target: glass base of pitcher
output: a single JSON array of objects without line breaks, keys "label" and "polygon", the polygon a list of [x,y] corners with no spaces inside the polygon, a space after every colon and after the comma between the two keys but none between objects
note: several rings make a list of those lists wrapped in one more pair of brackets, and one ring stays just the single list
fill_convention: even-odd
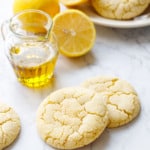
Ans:
[{"label": "glass base of pitcher", "polygon": [[52,79],[53,74],[49,75],[46,76],[44,75],[40,77],[32,78],[18,78],[18,81],[24,85],[31,88],[38,88],[44,86],[45,86],[51,82],[51,77]]}]

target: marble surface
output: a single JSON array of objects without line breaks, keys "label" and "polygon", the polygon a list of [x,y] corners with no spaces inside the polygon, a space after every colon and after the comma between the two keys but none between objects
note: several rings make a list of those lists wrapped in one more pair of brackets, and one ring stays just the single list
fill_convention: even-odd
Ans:
[{"label": "marble surface", "polygon": [[[150,144],[149,140],[150,138],[150,67],[150,27],[131,29],[118,29],[108,28],[100,26],[96,26],[97,35],[95,44],[91,52],[82,57],[74,59],[70,59],[60,55],[56,67],[54,79],[52,84],[42,89],[31,89],[22,85],[18,82],[10,65],[4,53],[3,42],[0,33],[0,48],[1,52],[0,59],[0,101],[1,101],[11,106],[16,110],[20,117],[22,126],[21,132],[16,142],[5,150],[55,150],[47,145],[39,138],[36,129],[35,119],[36,115],[36,111],[39,105],[48,94],[57,89],[70,86],[75,86],[79,84],[87,78],[93,77],[99,75],[114,75],[130,82],[135,88],[140,98],[142,110],[138,118],[127,125],[116,129],[106,129],[105,131],[96,141],[80,150],[149,150]],[[0,24],[11,16],[11,3],[5,0],[1,0],[0,17]]]}]

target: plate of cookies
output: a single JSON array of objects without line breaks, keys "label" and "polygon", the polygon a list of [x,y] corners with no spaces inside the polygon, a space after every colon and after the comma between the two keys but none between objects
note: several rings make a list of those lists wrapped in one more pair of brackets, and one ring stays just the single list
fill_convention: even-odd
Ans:
[{"label": "plate of cookies", "polygon": [[[118,28],[136,28],[148,26],[150,25],[150,19],[149,15],[150,11],[149,0],[137,1],[139,0],[133,0],[125,1],[125,2],[121,0],[115,1],[105,0],[87,0],[86,2],[75,5],[70,5],[66,6],[69,8],[72,7],[76,9],[78,9],[86,13],[91,19],[95,24],[109,27]],[[81,1],[83,0],[79,0]]]}]

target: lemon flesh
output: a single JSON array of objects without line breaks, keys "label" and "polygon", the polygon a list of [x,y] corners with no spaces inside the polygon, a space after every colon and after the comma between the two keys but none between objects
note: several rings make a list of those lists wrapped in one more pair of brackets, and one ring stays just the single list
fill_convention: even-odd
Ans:
[{"label": "lemon flesh", "polygon": [[56,15],[53,20],[53,25],[52,30],[55,34],[58,41],[60,52],[66,56],[71,57],[76,57],[81,56],[85,54],[90,51],[93,46],[95,41],[96,33],[95,28],[93,23],[87,15],[82,12],[78,10],[70,9]]},{"label": "lemon flesh", "polygon": [[67,6],[74,6],[79,5],[83,3],[88,2],[88,0],[60,0],[61,3]]}]

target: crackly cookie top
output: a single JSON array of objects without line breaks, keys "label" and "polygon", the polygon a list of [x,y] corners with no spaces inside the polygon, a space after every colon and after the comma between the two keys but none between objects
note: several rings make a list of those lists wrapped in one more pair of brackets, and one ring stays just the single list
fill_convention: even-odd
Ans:
[{"label": "crackly cookie top", "polygon": [[143,12],[148,6],[150,2],[150,0],[92,0],[92,4],[96,11],[101,15],[107,18],[118,19],[130,19],[137,16]]},{"label": "crackly cookie top", "polygon": [[[64,88],[56,91],[52,93],[43,101],[39,107],[37,115],[37,125],[38,131],[43,140],[47,142],[50,145],[57,148],[64,149],[72,149],[76,148],[81,147],[90,143],[96,139],[103,131],[107,125],[108,121],[108,118],[106,106],[103,101],[103,96],[97,94],[93,91],[85,88],[79,87],[73,87],[69,88]],[[102,99],[101,101],[98,99]]]},{"label": "crackly cookie top", "polygon": [[18,116],[14,110],[10,107],[0,102],[0,150],[1,150],[12,143],[16,138],[19,133],[20,129],[20,120]]},{"label": "crackly cookie top", "polygon": [[135,118],[138,114],[140,110],[140,106],[139,99],[135,90],[134,89],[127,81],[119,79],[120,78],[112,77],[101,76],[99,77],[95,77],[87,80],[81,85],[84,87],[91,89],[93,89],[95,92],[103,94],[105,96],[108,112],[109,120],[108,127],[111,128],[120,126],[125,124],[129,122]]}]

